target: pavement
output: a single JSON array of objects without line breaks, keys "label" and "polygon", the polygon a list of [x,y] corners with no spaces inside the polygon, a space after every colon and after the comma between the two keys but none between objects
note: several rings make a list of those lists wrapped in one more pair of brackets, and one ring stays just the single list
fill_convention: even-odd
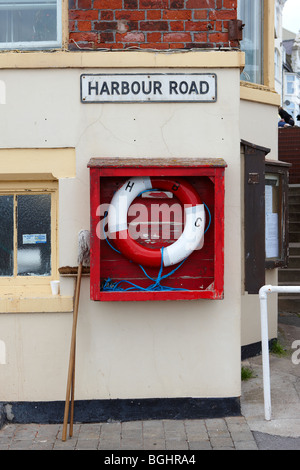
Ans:
[{"label": "pavement", "polygon": [[271,420],[267,422],[264,418],[262,356],[257,356],[243,362],[244,366],[252,369],[254,377],[242,383],[241,411],[257,444],[258,450],[300,450],[300,314],[280,313],[278,327],[278,343],[285,349],[285,354],[281,356],[270,353],[271,408]]},{"label": "pavement", "polygon": [[[285,350],[285,355],[270,354],[271,397],[272,413],[270,422],[265,420],[264,413],[262,360],[260,355],[243,361],[242,365],[252,370],[252,378],[242,382],[241,409],[241,416],[198,420],[164,420],[75,424],[73,437],[68,437],[66,441],[62,442],[62,424],[5,424],[0,431],[0,450],[96,450],[109,451],[104,454],[108,460],[103,463],[116,464],[125,464],[135,467],[138,463],[135,451],[147,451],[148,459],[153,458],[151,452],[155,452],[162,451],[162,460],[167,451],[175,451],[183,458],[192,458],[193,452],[204,450],[300,450],[300,315],[280,313],[279,317],[278,340]],[[172,461],[156,463],[176,463]],[[146,461],[139,456],[140,462]],[[182,461],[177,463],[189,463]]]}]

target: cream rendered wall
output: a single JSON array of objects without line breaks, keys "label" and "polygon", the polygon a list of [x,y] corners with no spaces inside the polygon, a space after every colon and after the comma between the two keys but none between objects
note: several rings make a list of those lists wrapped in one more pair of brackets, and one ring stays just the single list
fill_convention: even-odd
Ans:
[{"label": "cream rendered wall", "polygon": [[[164,103],[152,104],[81,104],[79,82],[82,69],[53,70],[7,70],[0,73],[7,86],[7,103],[0,119],[1,147],[74,147],[76,151],[76,177],[59,180],[59,266],[76,265],[78,233],[80,229],[89,229],[89,175],[87,164],[91,157],[119,156],[144,157],[222,157],[228,164],[225,175],[225,299],[220,301],[204,300],[168,302],[118,303],[91,302],[89,298],[89,278],[83,278],[77,333],[76,399],[171,397],[234,397],[240,394],[241,230],[239,103],[240,68],[204,70],[218,75],[218,101],[214,104]],[[0,364],[0,401],[15,400],[43,401],[64,400],[67,374],[72,318],[72,313],[18,314],[4,314],[0,315],[0,339],[5,345],[5,355]],[[61,278],[61,291],[62,295],[72,295],[74,286],[71,278]],[[125,72],[121,69],[84,69],[85,73]],[[169,71],[166,69],[148,70],[151,72]],[[177,73],[188,69],[176,69]],[[192,72],[204,72],[202,68]]]},{"label": "cream rendered wall", "polygon": [[[268,105],[251,101],[241,100],[240,109],[240,125],[241,139],[245,140],[254,144],[271,149],[270,153],[265,157],[273,161],[278,159],[278,107],[273,105]],[[241,317],[241,337],[242,345],[252,344],[261,341],[260,328],[260,307],[258,295],[249,295],[243,291],[241,299],[242,304]],[[269,339],[277,338],[277,324],[278,317],[277,298],[277,294],[272,294],[268,299],[269,335]],[[266,270],[266,284],[277,285],[277,269]]]}]

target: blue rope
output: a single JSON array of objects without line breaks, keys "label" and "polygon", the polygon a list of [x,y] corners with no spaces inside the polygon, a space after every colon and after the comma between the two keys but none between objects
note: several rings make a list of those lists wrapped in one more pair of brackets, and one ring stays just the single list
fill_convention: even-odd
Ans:
[{"label": "blue rope", "polygon": [[[161,285],[160,282],[173,274],[183,265],[187,258],[186,258],[174,269],[168,273],[162,276],[163,268],[163,252],[164,248],[162,246],[161,250],[161,264],[160,269],[158,275],[156,279],[154,279],[148,275],[143,266],[138,265],[142,270],[147,278],[154,283],[145,288],[126,280],[122,280],[116,283],[109,278],[105,282],[102,287],[102,291],[131,291],[135,290],[140,291],[186,291],[189,289],[184,289],[165,286]],[[105,240],[112,249],[121,255],[121,252],[114,247],[109,241],[106,235],[105,236]],[[207,227],[204,233],[206,233],[211,223],[211,214],[207,206],[204,204],[209,214],[209,222]],[[124,288],[120,287],[124,283],[132,287]],[[103,220],[107,217],[108,213],[106,210]],[[104,226],[104,222],[103,223],[103,229],[104,235],[105,233]]]},{"label": "blue rope", "polygon": [[[185,260],[180,263],[180,265],[166,275],[162,276],[163,268],[163,248],[161,248],[161,265],[159,273],[156,279],[151,278],[146,272],[144,268],[140,264],[139,266],[143,271],[147,278],[154,282],[154,283],[149,286],[144,288],[129,281],[125,280],[120,281],[116,283],[112,283],[111,279],[107,279],[102,288],[103,291],[130,291],[134,290],[143,291],[172,291],[176,290],[177,291],[185,290],[187,289],[171,288],[173,287],[163,286],[160,284],[161,280],[166,278],[173,274],[183,264]],[[120,287],[121,283],[125,283],[131,286],[125,289]]]},{"label": "blue rope", "polygon": [[207,227],[204,232],[204,234],[207,232],[211,224],[212,216],[211,218],[211,213],[208,207],[205,203],[203,203],[209,215],[209,222]]}]

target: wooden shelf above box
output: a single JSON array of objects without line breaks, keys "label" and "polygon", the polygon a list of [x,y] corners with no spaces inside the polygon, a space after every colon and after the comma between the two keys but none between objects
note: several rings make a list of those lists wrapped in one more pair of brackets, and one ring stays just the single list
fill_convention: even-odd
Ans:
[{"label": "wooden shelf above box", "polygon": [[103,169],[108,168],[160,168],[197,167],[227,167],[227,163],[221,158],[206,158],[202,159],[194,158],[148,158],[144,157],[142,158],[126,158],[122,157],[114,158],[109,157],[105,158],[97,158],[95,157],[90,159],[88,166],[90,168],[99,168]]},{"label": "wooden shelf above box", "polygon": [[[92,158],[88,165],[90,172],[91,237],[90,296],[92,300],[101,301],[126,301],[208,299],[222,299],[224,286],[224,175],[227,164],[223,159],[167,158],[133,158],[129,159],[121,158]],[[115,283],[123,279],[145,287],[151,283],[142,272],[139,266],[124,257],[110,248],[106,241],[100,239],[97,234],[99,230],[99,222],[103,223],[99,210],[100,204],[109,204],[114,193],[129,177],[141,177],[144,176],[173,178],[180,177],[190,182],[199,194],[201,199],[209,208],[211,215],[211,224],[205,238],[204,245],[201,250],[195,250],[173,276],[165,280],[165,285],[175,289],[179,288],[184,290],[152,291],[102,291],[101,286],[105,279],[111,278]],[[156,278],[159,270],[154,268],[145,268],[150,277]],[[149,207],[156,199],[147,200],[143,198],[141,202]],[[162,240],[156,242],[150,241],[157,248],[161,246]],[[173,268],[165,268],[164,273],[172,270]],[[161,199],[155,202],[161,203]],[[166,198],[163,203],[167,203]]]}]

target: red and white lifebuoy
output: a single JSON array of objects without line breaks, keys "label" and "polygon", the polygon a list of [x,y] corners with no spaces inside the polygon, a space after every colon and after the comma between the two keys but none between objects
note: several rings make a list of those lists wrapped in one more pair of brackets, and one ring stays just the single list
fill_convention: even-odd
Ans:
[{"label": "red and white lifebuoy", "polygon": [[180,201],[184,207],[185,217],[185,222],[184,229],[180,237],[172,244],[164,248],[163,253],[163,266],[165,267],[177,264],[185,259],[197,248],[202,248],[204,242],[205,212],[204,204],[202,203],[198,194],[192,185],[183,179],[172,180],[167,178],[136,177],[128,180],[121,187],[114,195],[110,204],[108,212],[108,230],[114,240],[114,244],[125,257],[143,266],[160,267],[162,262],[160,249],[153,249],[142,246],[131,237],[128,230],[127,217],[128,210],[133,200],[146,190],[158,189],[172,192]]}]

